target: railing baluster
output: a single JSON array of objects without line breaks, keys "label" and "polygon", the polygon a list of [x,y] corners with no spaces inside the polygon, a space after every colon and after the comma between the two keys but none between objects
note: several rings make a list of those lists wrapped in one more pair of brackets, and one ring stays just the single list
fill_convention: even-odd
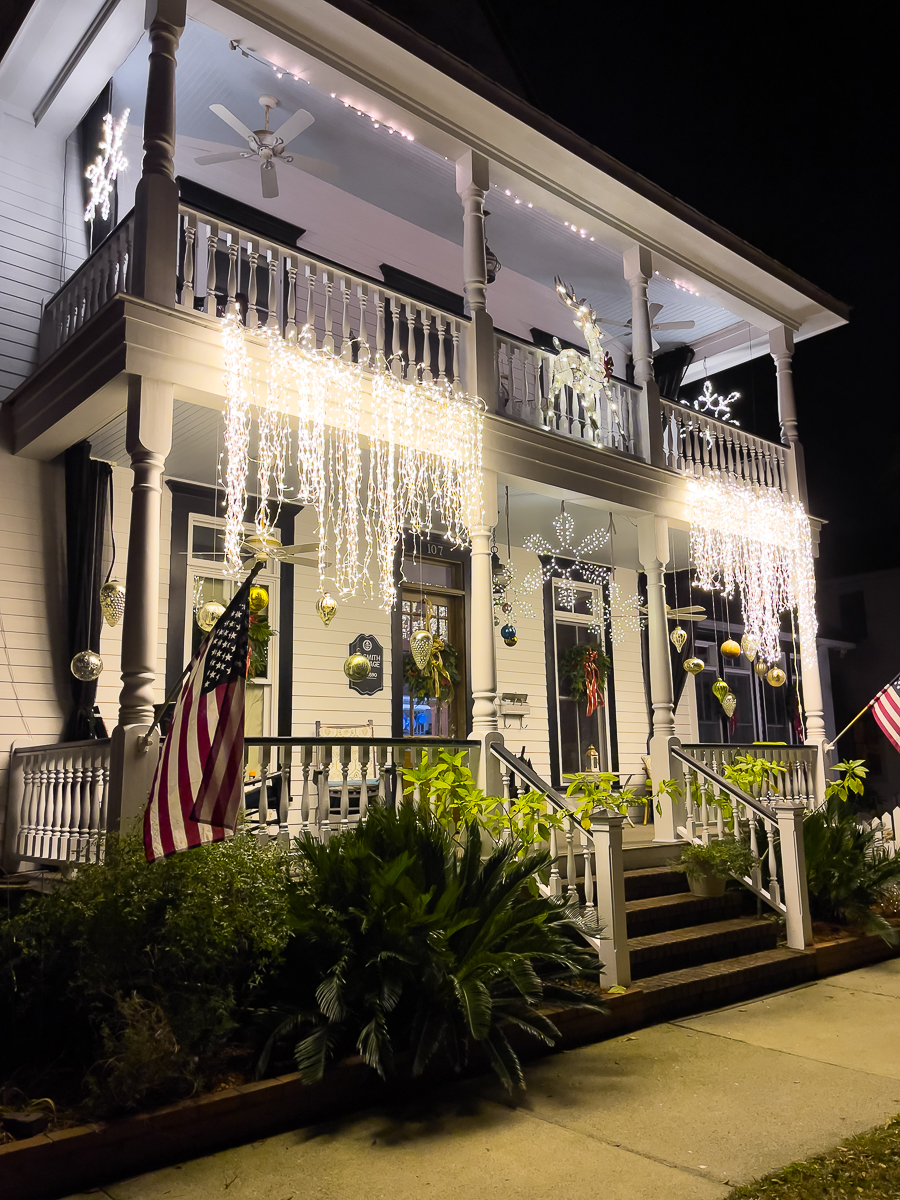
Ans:
[{"label": "railing baluster", "polygon": [[369,362],[371,355],[368,333],[367,315],[368,293],[368,285],[360,284],[357,288],[357,295],[359,307],[359,326],[357,360],[360,364],[365,365]]},{"label": "railing baluster", "polygon": [[407,325],[407,362],[406,377],[407,381],[414,381],[417,377],[417,369],[415,339],[416,313],[415,306],[408,300],[405,304],[405,313]]},{"label": "railing baluster", "polygon": [[291,342],[295,341],[297,336],[296,313],[296,285],[297,267],[294,261],[289,257],[284,260],[288,278],[288,289],[286,307],[286,316],[284,336],[286,341]]},{"label": "railing baluster", "polygon": [[322,347],[327,353],[334,354],[334,341],[332,329],[332,294],[334,275],[323,271],[322,277],[325,294],[324,321],[324,333],[322,341]]},{"label": "railing baluster", "polygon": [[259,252],[259,242],[249,239],[247,244],[248,276],[246,326],[253,331],[260,325],[258,302],[258,279],[257,275]]},{"label": "railing baluster", "polygon": [[278,255],[276,250],[267,249],[268,284],[267,305],[267,316],[266,327],[270,329],[278,329],[278,293],[277,289],[278,273]]},{"label": "railing baluster", "polygon": [[225,309],[225,315],[233,315],[239,312],[237,301],[240,242],[236,231],[226,231],[226,239],[228,259],[227,290],[227,299]]},{"label": "railing baluster", "polygon": [[347,278],[342,278],[340,283],[342,302],[342,327],[341,358],[345,361],[350,361],[352,349],[351,342],[350,301],[350,286]]},{"label": "railing baluster", "polygon": [[315,328],[315,291],[316,269],[313,264],[307,263],[305,270],[307,285],[306,325],[305,334],[309,347],[314,349],[317,344],[317,340]]}]

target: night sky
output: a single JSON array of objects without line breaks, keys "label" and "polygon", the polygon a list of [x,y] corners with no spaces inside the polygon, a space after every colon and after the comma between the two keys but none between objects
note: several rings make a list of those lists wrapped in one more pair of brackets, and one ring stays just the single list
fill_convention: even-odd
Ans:
[{"label": "night sky", "polygon": [[[890,225],[896,203],[886,189],[896,135],[887,131],[887,90],[898,67],[887,61],[886,35],[866,18],[879,10],[864,6],[834,22],[827,6],[591,5],[521,3],[514,0],[455,0],[444,6],[426,0],[382,0],[380,7],[520,95],[574,131],[852,307],[850,326],[799,344],[794,357],[794,374],[812,514],[827,520],[817,570],[820,578],[900,565],[898,416],[888,290],[895,249]],[[714,378],[717,392],[739,388],[745,397],[735,416],[761,436],[777,437],[774,365],[769,357]]]}]

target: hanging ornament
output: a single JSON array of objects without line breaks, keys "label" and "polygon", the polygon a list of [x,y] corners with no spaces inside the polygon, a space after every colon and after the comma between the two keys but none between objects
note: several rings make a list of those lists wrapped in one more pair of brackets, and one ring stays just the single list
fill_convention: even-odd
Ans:
[{"label": "hanging ornament", "polygon": [[733,716],[737,705],[736,697],[729,690],[721,700],[722,707],[729,719]]},{"label": "hanging ornament", "polygon": [[209,601],[203,605],[196,615],[196,620],[199,627],[205,632],[210,632],[225,611],[225,606],[216,601]]},{"label": "hanging ornament", "polygon": [[121,623],[124,613],[126,588],[119,580],[110,580],[101,587],[99,595],[102,612],[105,619],[109,626],[114,627]]},{"label": "hanging ornament", "polygon": [[75,678],[84,682],[89,682],[98,678],[103,669],[103,663],[99,654],[90,650],[84,650],[73,657],[70,664],[70,670]]},{"label": "hanging ornament", "polygon": [[723,699],[730,691],[728,684],[722,678],[717,678],[712,685],[712,691],[714,695],[721,703]]},{"label": "hanging ornament", "polygon": [[513,636],[503,639],[505,643],[508,647],[513,647],[517,644],[518,638],[514,633]]},{"label": "hanging ornament", "polygon": [[741,649],[749,661],[753,662],[758,650],[758,644],[752,635],[745,633],[741,639]]},{"label": "hanging ornament", "polygon": [[510,624],[505,624],[501,629],[501,637],[505,640],[516,637],[517,633],[516,628]]},{"label": "hanging ornament", "polygon": [[703,660],[697,657],[691,657],[684,661],[682,665],[684,670],[692,675],[697,675],[705,669],[705,664]]},{"label": "hanging ornament", "polygon": [[729,637],[720,647],[721,653],[728,658],[738,658],[741,653],[741,647],[737,642]]},{"label": "hanging ornament", "polygon": [[345,660],[343,668],[345,674],[352,682],[360,682],[368,677],[371,671],[371,666],[369,660],[362,654],[357,653],[350,656]]},{"label": "hanging ornament", "polygon": [[269,601],[269,595],[267,590],[263,587],[258,585],[251,587],[248,596],[248,605],[251,612],[258,613],[268,607]]},{"label": "hanging ornament", "polygon": [[434,643],[433,635],[426,628],[420,628],[413,633],[410,640],[410,649],[415,663],[419,670],[424,671],[431,660]]},{"label": "hanging ornament", "polygon": [[509,602],[503,601],[500,606],[502,612],[507,615],[512,612],[512,606]]},{"label": "hanging ornament", "polygon": [[754,664],[754,670],[757,676],[761,678],[765,678],[769,670],[769,665],[763,660],[761,659]]},{"label": "hanging ornament", "polygon": [[670,634],[670,640],[680,654],[687,641],[688,634],[682,627],[676,626]]},{"label": "hanging ornament", "polygon": [[330,624],[337,612],[338,608],[337,604],[328,591],[318,597],[315,607],[317,612],[323,623],[326,627]]},{"label": "hanging ornament", "polygon": [[766,679],[769,684],[774,687],[781,687],[786,681],[786,674],[780,667],[775,666],[770,669],[766,675]]}]

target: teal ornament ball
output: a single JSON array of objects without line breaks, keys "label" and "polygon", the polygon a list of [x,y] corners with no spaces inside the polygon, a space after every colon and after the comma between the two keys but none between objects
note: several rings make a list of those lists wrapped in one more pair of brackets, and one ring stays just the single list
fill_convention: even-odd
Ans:
[{"label": "teal ornament ball", "polygon": [[505,624],[501,629],[501,637],[505,640],[516,638],[517,632],[515,628],[510,624]]}]

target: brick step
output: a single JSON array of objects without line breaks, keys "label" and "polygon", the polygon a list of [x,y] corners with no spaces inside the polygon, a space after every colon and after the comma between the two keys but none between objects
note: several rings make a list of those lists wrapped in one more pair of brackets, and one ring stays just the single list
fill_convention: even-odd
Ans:
[{"label": "brick step", "polygon": [[815,954],[809,951],[794,951],[779,947],[700,966],[683,968],[642,979],[639,984],[645,995],[646,1015],[649,1020],[666,1019],[738,1002],[764,993],[789,988],[816,976]]},{"label": "brick step", "polygon": [[748,955],[762,951],[775,949],[778,943],[779,931],[775,922],[748,916],[724,920],[631,938],[629,944],[632,978],[636,981],[683,969]]},{"label": "brick step", "polygon": [[638,937],[735,918],[756,911],[756,900],[748,890],[742,888],[727,890],[722,897],[710,898],[694,896],[688,892],[658,896],[626,901],[626,925],[629,938]]},{"label": "brick step", "polygon": [[628,870],[624,872],[625,895],[627,900],[635,900],[664,895],[684,893],[687,889],[685,873],[673,870],[665,865],[637,870]]}]

